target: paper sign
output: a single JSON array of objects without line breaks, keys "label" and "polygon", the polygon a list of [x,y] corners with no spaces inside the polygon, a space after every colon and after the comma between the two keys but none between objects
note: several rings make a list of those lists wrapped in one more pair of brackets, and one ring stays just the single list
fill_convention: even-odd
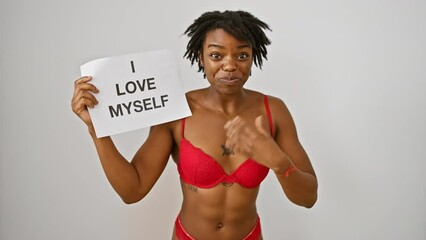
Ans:
[{"label": "paper sign", "polygon": [[168,50],[155,51],[104,58],[92,61],[81,66],[81,72],[82,76],[92,76],[91,82],[99,89],[99,93],[94,94],[99,103],[93,109],[89,108],[89,112],[94,126],[97,137],[102,137],[130,131],[175,120],[186,117],[191,115],[180,80],[176,61],[174,55]]}]

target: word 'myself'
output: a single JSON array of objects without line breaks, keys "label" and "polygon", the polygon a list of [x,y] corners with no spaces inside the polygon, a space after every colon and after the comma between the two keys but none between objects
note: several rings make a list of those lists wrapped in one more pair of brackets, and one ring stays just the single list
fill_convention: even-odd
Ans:
[{"label": "word 'myself'", "polygon": [[166,103],[167,101],[168,103],[168,95],[166,94],[158,97],[146,98],[129,102],[117,104],[115,108],[114,106],[109,106],[110,117],[112,118],[117,117],[124,116],[125,114],[140,113],[138,112],[153,110],[159,108],[165,107]]}]

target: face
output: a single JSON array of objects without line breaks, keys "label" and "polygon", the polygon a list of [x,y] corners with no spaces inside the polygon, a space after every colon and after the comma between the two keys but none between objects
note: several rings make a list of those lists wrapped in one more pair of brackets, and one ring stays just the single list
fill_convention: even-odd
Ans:
[{"label": "face", "polygon": [[243,86],[249,77],[253,60],[252,53],[252,48],[250,44],[239,40],[227,33],[222,29],[215,29],[207,33],[203,47],[203,52],[200,56],[200,60],[207,78],[211,85],[214,88],[221,93],[233,93],[240,92]]}]

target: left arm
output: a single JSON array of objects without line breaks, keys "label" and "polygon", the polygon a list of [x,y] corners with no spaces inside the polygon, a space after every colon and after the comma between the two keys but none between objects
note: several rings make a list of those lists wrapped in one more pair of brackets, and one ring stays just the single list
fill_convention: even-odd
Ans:
[{"label": "left arm", "polygon": [[[283,102],[279,99],[270,97],[271,112],[275,115],[274,120],[276,128],[275,137],[275,141],[281,151],[276,153],[280,160],[275,162],[276,164],[274,170],[279,181],[287,197],[294,203],[309,208],[313,206],[317,199],[317,194],[318,182],[313,168],[308,156],[299,140],[293,119],[289,111]],[[286,177],[284,173],[292,167],[296,170],[289,173]]]}]

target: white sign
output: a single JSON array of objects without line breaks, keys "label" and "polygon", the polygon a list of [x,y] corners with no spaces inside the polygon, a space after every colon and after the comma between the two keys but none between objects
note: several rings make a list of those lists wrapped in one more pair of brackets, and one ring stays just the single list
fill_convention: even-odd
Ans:
[{"label": "white sign", "polygon": [[99,89],[99,93],[95,94],[99,103],[93,109],[89,108],[89,112],[92,119],[97,137],[102,137],[130,131],[175,120],[186,117],[191,115],[180,80],[175,57],[169,50],[160,50],[149,52],[141,53],[98,59],[85,64],[81,66],[81,72],[82,76],[92,76],[91,82]]}]

